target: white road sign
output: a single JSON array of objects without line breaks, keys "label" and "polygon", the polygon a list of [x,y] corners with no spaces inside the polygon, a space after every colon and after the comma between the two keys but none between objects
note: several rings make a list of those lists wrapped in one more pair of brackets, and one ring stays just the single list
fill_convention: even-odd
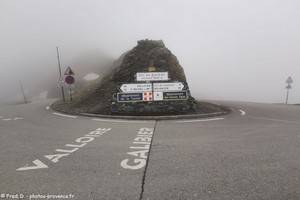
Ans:
[{"label": "white road sign", "polygon": [[162,101],[163,99],[163,92],[154,92],[154,101]]},{"label": "white road sign", "polygon": [[136,80],[139,81],[164,81],[169,80],[168,73],[169,72],[140,72],[136,73]]},{"label": "white road sign", "polygon": [[159,92],[166,91],[180,91],[184,88],[184,84],[181,82],[169,82],[165,83],[153,83],[153,88],[155,92],[161,91]]},{"label": "white road sign", "polygon": [[150,83],[136,83],[138,84],[131,83],[133,84],[122,84],[120,88],[122,92],[126,93],[139,92],[151,92],[152,90],[152,84]]}]

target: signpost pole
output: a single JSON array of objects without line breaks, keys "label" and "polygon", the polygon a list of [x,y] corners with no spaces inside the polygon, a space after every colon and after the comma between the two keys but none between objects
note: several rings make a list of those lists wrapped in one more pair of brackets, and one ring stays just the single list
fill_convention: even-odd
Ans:
[{"label": "signpost pole", "polygon": [[288,104],[289,95],[289,91],[292,87],[291,85],[293,82],[293,80],[290,75],[286,81],[287,85],[286,87],[287,91],[285,104]]},{"label": "signpost pole", "polygon": [[28,103],[24,90],[23,86],[21,81],[19,81],[20,86],[22,94],[24,99],[24,103],[27,104]]},{"label": "signpost pole", "polygon": [[152,101],[154,101],[154,86],[153,82],[151,82],[152,86]]},{"label": "signpost pole", "polygon": [[72,89],[70,85],[69,89],[70,101],[71,103],[72,101]]},{"label": "signpost pole", "polygon": [[287,87],[286,101],[285,104],[288,104],[289,92],[289,88]]},{"label": "signpost pole", "polygon": [[[61,81],[62,74],[60,62],[59,49],[60,48],[56,47],[57,53],[58,64],[59,72],[59,81]],[[59,86],[61,87],[61,90],[63,102],[65,102],[65,98],[63,85]]]}]

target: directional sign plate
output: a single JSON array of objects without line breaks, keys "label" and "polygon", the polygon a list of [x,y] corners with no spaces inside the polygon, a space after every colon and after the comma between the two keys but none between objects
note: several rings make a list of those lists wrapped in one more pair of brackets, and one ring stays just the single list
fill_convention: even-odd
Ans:
[{"label": "directional sign plate", "polygon": [[127,93],[144,92],[151,92],[152,90],[152,84],[148,83],[138,83],[136,84],[122,84],[120,88],[120,89],[123,93]]},{"label": "directional sign plate", "polygon": [[186,100],[188,98],[187,91],[180,91],[176,92],[163,92],[163,100]]},{"label": "directional sign plate", "polygon": [[143,101],[143,93],[118,93],[117,96],[117,101],[120,102],[132,102]]},{"label": "directional sign plate", "polygon": [[161,91],[159,92],[174,91],[180,91],[184,88],[184,84],[181,82],[168,82],[164,83],[153,83],[153,87],[154,91],[158,92]]},{"label": "directional sign plate", "polygon": [[136,80],[139,81],[165,81],[169,80],[168,73],[169,72],[140,72],[136,73]]}]

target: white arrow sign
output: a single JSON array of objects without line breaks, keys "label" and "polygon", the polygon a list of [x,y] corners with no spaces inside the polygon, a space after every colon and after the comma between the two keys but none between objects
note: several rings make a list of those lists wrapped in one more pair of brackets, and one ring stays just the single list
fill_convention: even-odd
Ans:
[{"label": "white arrow sign", "polygon": [[122,84],[120,88],[122,92],[126,93],[139,92],[151,92],[152,90],[152,85],[149,83],[141,83],[137,84]]},{"label": "white arrow sign", "polygon": [[180,91],[184,88],[184,84],[181,82],[168,82],[164,83],[153,83],[153,87],[154,91]]}]

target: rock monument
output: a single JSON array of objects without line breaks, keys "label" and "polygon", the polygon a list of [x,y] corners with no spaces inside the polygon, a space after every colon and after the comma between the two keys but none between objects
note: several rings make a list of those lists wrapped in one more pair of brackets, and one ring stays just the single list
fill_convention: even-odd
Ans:
[{"label": "rock monument", "polygon": [[163,41],[150,40],[146,39],[138,42],[136,47],[125,53],[116,61],[111,73],[104,77],[99,85],[95,89],[84,95],[71,105],[76,112],[100,114],[125,115],[168,115],[187,114],[196,112],[197,103],[191,95],[187,81],[184,72],[177,59],[170,50],[165,47]]}]

